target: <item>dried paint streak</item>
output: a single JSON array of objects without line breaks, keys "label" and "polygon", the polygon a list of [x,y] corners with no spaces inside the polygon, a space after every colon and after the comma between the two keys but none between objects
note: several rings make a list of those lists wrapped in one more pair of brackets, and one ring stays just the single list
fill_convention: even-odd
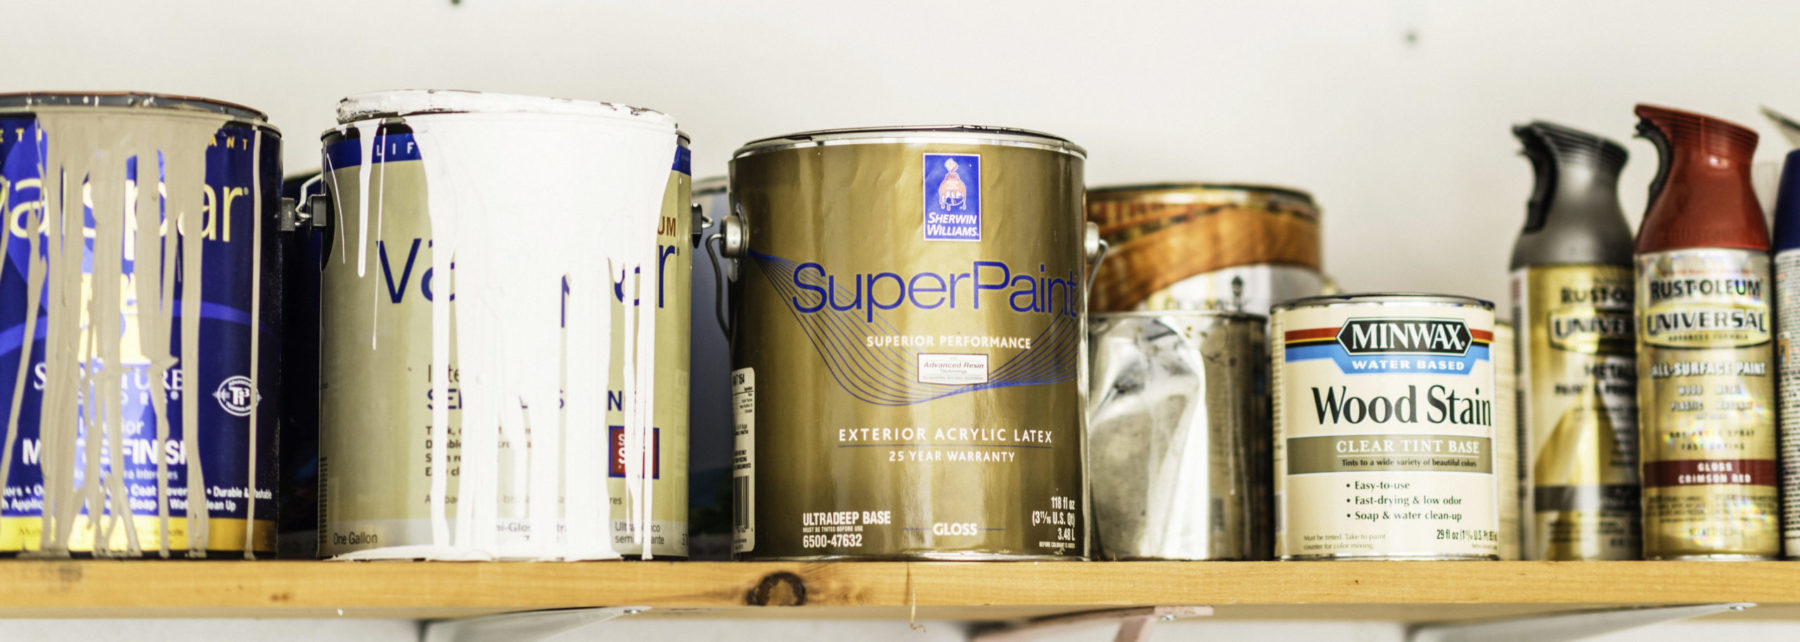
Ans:
[{"label": "dried paint streak", "polygon": [[[39,111],[43,208],[31,211],[26,311],[43,309],[45,378],[39,428],[45,489],[38,555],[68,556],[80,514],[88,515],[95,556],[142,553],[121,471],[125,469],[121,383],[128,374],[120,338],[126,332],[121,285],[133,283],[139,321],[134,341],[149,363],[158,445],[169,442],[164,374],[179,365],[185,381],[198,381],[200,274],[200,243],[181,243],[165,235],[158,189],[140,189],[125,177],[127,160],[137,157],[143,181],[150,184],[160,162],[167,209],[181,231],[201,229],[206,153],[215,133],[227,122],[224,116],[196,113],[150,115],[109,110],[52,108]],[[0,454],[0,479],[8,479],[15,449],[32,347],[40,317],[26,313],[19,369],[8,414],[4,452]],[[188,456],[187,497],[200,499],[184,508],[190,556],[204,555],[209,533],[204,476],[198,456]],[[171,496],[167,481],[167,457],[157,456],[158,552],[169,556]],[[170,279],[126,277],[124,262],[133,260],[138,274],[176,275],[178,266],[184,286],[181,359],[171,353],[175,287]],[[197,394],[184,395],[183,435],[188,453],[198,453]],[[91,275],[85,275],[82,266],[87,241],[84,217],[84,195],[93,214]],[[116,530],[124,529],[125,549],[112,549]]]},{"label": "dried paint streak", "polygon": [[[424,164],[434,273],[451,275],[453,295],[431,300],[432,398],[448,399],[449,364],[455,360],[460,390],[460,471],[452,488],[447,445],[452,416],[445,403],[431,407],[431,545],[376,548],[345,555],[344,559],[616,559],[611,537],[606,395],[611,364],[614,283],[624,282],[624,300],[655,297],[657,223],[677,136],[672,122],[662,115],[620,113],[606,117],[529,114],[433,114],[407,117]],[[652,497],[645,479],[654,465],[649,410],[654,407],[654,305],[623,307],[625,438],[628,517],[637,541],[646,541]],[[366,121],[341,128],[362,138],[361,188],[370,183],[374,123]],[[358,203],[358,246],[366,246],[371,198],[380,222],[383,198],[379,191]],[[551,537],[521,537],[501,527],[514,522]]]}]

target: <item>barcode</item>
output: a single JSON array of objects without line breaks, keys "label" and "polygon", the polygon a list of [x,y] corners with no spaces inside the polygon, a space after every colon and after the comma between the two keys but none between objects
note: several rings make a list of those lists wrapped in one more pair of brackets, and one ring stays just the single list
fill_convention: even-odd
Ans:
[{"label": "barcode", "polygon": [[733,481],[733,504],[734,526],[738,533],[749,530],[751,505],[749,504],[750,476],[734,476]]},{"label": "barcode", "polygon": [[330,477],[328,469],[328,460],[324,455],[318,456],[316,497],[317,505],[317,531],[318,535],[317,550],[322,553],[327,550],[327,522],[326,518],[327,508],[327,484]]}]

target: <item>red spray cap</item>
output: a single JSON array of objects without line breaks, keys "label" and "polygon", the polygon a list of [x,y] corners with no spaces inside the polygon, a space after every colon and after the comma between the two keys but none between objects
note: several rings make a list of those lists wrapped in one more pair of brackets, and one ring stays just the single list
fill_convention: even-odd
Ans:
[{"label": "red spray cap", "polygon": [[1658,173],[1650,188],[1650,200],[1636,239],[1636,252],[1643,253],[1685,248],[1732,248],[1768,251],[1770,243],[1762,212],[1750,182],[1750,167],[1759,136],[1746,127],[1705,115],[1639,103],[1634,112],[1639,116],[1638,133],[1658,146],[1660,162]]}]

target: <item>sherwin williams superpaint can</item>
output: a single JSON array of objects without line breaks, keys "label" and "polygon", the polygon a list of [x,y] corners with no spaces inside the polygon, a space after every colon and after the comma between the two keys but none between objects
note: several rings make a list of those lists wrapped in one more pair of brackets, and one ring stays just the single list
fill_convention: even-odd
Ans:
[{"label": "sherwin williams superpaint can", "polygon": [[1636,243],[1636,329],[1645,558],[1652,559],[1763,559],[1781,551],[1777,464],[1772,332],[1769,320],[1772,295],[1768,232],[1748,176],[1758,135],[1751,130],[1707,116],[1639,104],[1639,132],[1657,144],[1662,163]]},{"label": "sherwin williams superpaint can", "polygon": [[757,140],[737,150],[731,164],[731,199],[745,220],[727,223],[747,235],[747,247],[726,252],[740,257],[735,297],[733,404],[737,438],[735,552],[753,559],[1082,559],[1088,555],[1085,468],[1085,254],[1090,246],[1081,213],[1084,151],[1068,140],[1033,132],[984,126],[837,129]]},{"label": "sherwin williams superpaint can", "polygon": [[[283,283],[280,260],[280,134],[254,109],[207,99],[135,93],[0,95],[0,202],[7,213],[6,265],[0,285],[0,407],[11,411],[1,430],[5,454],[0,463],[0,553],[214,556],[272,554],[276,547],[275,473]],[[190,510],[188,498],[204,495],[206,510]],[[157,176],[140,188],[139,175]]]},{"label": "sherwin williams superpaint can", "polygon": [[1489,352],[1494,369],[1494,445],[1497,488],[1498,530],[1499,559],[1507,561],[1522,559],[1522,542],[1525,533],[1520,523],[1523,509],[1523,486],[1530,482],[1521,466],[1521,438],[1518,421],[1517,373],[1515,363],[1516,338],[1513,326],[1505,321],[1496,321]]},{"label": "sherwin williams superpaint can", "polygon": [[1087,218],[1097,224],[1110,249],[1096,276],[1091,309],[1096,312],[1143,310],[1225,310],[1267,315],[1273,303],[1322,294],[1326,281],[1321,272],[1320,210],[1307,192],[1278,187],[1234,184],[1178,183],[1097,188],[1087,191]]},{"label": "sherwin williams superpaint can", "polygon": [[[733,436],[730,375],[731,359],[728,341],[722,329],[722,284],[735,276],[735,262],[708,259],[703,255],[697,255],[692,281],[689,417],[691,482],[689,500],[690,529],[689,560],[728,560],[731,555],[731,496]],[[694,181],[692,193],[701,241],[718,234],[729,209],[726,177],[721,176]]]},{"label": "sherwin williams superpaint can", "polygon": [[1641,549],[1635,349],[1632,313],[1632,235],[1618,200],[1617,182],[1627,158],[1625,149],[1609,139],[1539,120],[1513,129],[1534,169],[1535,180],[1522,232],[1515,243],[1511,261],[1512,317],[1520,332],[1519,402],[1527,501],[1527,558],[1549,560],[1637,560]]},{"label": "sherwin williams superpaint can", "polygon": [[1780,432],[1780,469],[1782,484],[1784,553],[1790,557],[1800,557],[1800,150],[1787,154],[1774,211],[1774,273],[1776,292],[1774,299],[1777,337],[1776,354],[1779,370],[1778,391]]},{"label": "sherwin williams superpaint can", "polygon": [[[655,360],[650,365],[655,394],[644,482],[653,487],[646,541],[653,557],[683,557],[687,554],[689,280],[693,245],[688,140],[659,112],[607,103],[465,92],[400,91],[350,97],[339,106],[340,126],[323,133],[324,160],[335,210],[333,252],[326,257],[322,280],[323,321],[320,464],[321,556],[413,559],[575,559],[533,540],[535,527],[529,509],[574,504],[573,468],[604,479],[612,518],[603,526],[613,552],[638,558],[632,503],[643,502],[629,487],[625,419],[626,318],[653,305]],[[507,163],[542,163],[523,183],[516,174],[448,171],[488,165],[494,158],[435,159],[443,172],[431,176],[432,154],[494,154],[493,148],[452,147],[451,142],[502,141],[549,130],[578,143],[580,154],[609,154],[608,142],[633,140],[624,132],[655,126],[676,134],[675,146],[654,161],[661,173],[654,266],[612,269],[607,305],[611,331],[606,389],[565,394],[558,405],[566,409],[573,394],[604,397],[603,422],[566,427],[563,441],[574,444],[573,432],[585,431],[597,447],[586,453],[551,453],[551,460],[573,462],[544,484],[517,470],[537,452],[518,448],[519,434],[502,431],[493,459],[501,463],[497,488],[475,489],[491,502],[475,520],[491,524],[492,539],[444,542],[434,535],[434,500],[454,530],[467,515],[460,505],[470,491],[471,428],[463,420],[471,384],[456,340],[450,346],[446,382],[434,386],[434,301],[449,296],[449,334],[455,338],[469,320],[457,313],[470,292],[463,273],[440,274],[433,255],[436,216],[430,210],[430,180],[458,180],[457,189],[480,196],[482,221],[457,220],[466,230],[492,217],[524,217],[510,197],[516,189],[571,190],[603,200],[639,188],[580,168],[539,158],[505,159]],[[487,379],[574,369],[549,352],[527,364],[488,364]],[[530,213],[537,226],[558,225],[605,209]],[[443,450],[434,452],[433,409],[442,403],[448,412]],[[442,498],[433,498],[433,476],[448,478]],[[571,284],[565,275],[563,318],[569,320]],[[428,127],[442,138],[434,150],[422,134]],[[505,282],[500,288],[544,287],[545,283]],[[591,543],[561,541],[564,550],[591,547]],[[551,521],[560,533],[577,517]],[[509,399],[520,411],[535,404]],[[518,260],[537,263],[548,257],[528,256]]]},{"label": "sherwin williams superpaint can", "polygon": [[1490,355],[1494,323],[1492,303],[1471,298],[1423,294],[1362,294],[1308,298],[1276,305],[1271,325],[1277,556],[1285,560],[1388,559],[1496,559],[1498,554],[1494,370]]},{"label": "sherwin williams superpaint can", "polygon": [[1089,472],[1098,559],[1259,560],[1270,558],[1272,536],[1266,318],[1242,313],[1167,311],[1091,315],[1089,331],[1091,366],[1089,437]]}]

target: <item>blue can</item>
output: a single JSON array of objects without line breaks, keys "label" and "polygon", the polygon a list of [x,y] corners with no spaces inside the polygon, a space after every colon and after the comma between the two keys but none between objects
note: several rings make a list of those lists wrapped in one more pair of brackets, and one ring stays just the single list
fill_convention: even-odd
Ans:
[{"label": "blue can", "polygon": [[[0,553],[186,556],[272,554],[276,548],[276,432],[283,318],[283,265],[296,247],[280,229],[280,134],[254,109],[211,100],[148,94],[41,94],[0,94],[0,193],[7,219],[6,257],[0,276],[0,394],[3,500],[0,504]],[[157,195],[139,195],[138,177],[154,167],[157,174]],[[78,213],[83,223],[79,236],[65,225]],[[205,494],[204,508],[186,501],[195,493]]]}]

